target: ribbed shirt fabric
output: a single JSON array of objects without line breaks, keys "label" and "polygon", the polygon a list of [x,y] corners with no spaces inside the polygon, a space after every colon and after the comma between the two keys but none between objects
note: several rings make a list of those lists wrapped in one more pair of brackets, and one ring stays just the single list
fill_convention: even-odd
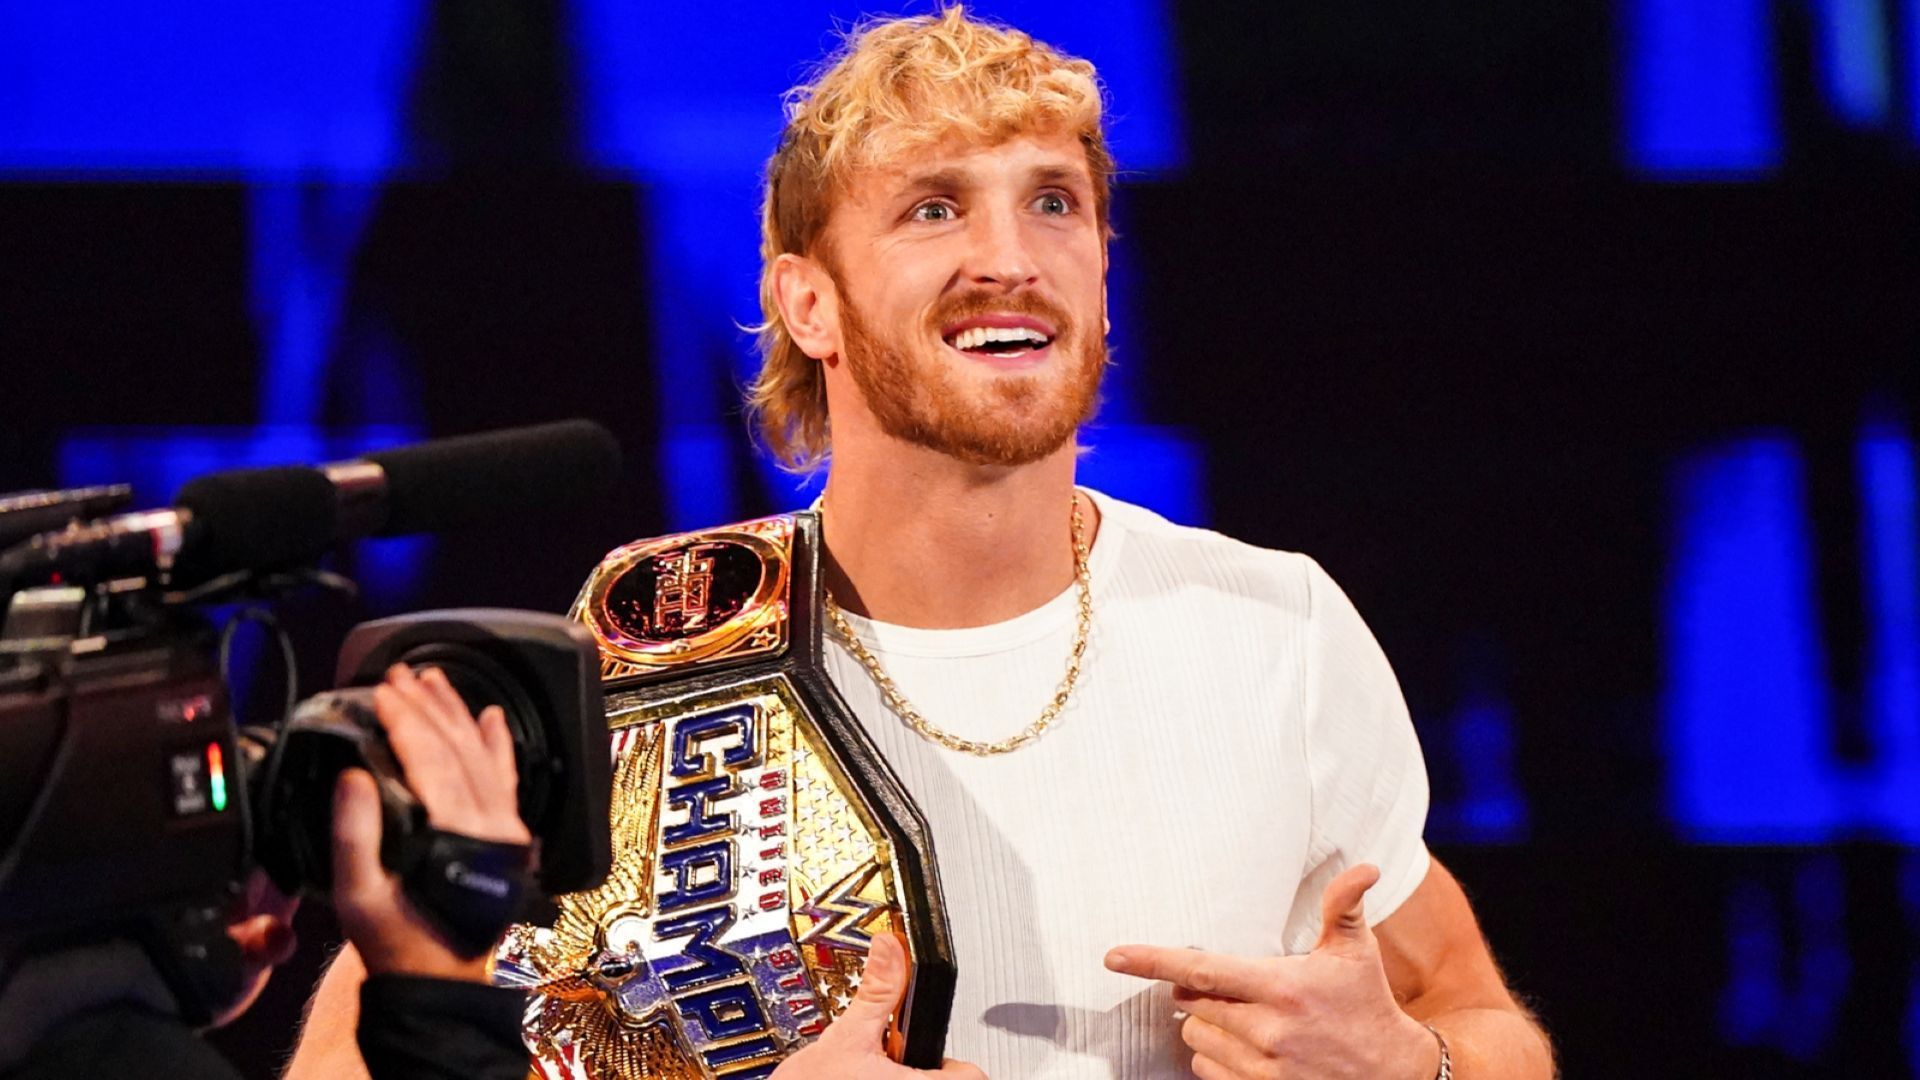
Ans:
[{"label": "ribbed shirt fabric", "polygon": [[[1328,881],[1353,862],[1376,862],[1384,874],[1365,901],[1370,923],[1387,917],[1420,885],[1429,863],[1422,837],[1428,793],[1424,764],[1397,681],[1378,645],[1345,595],[1312,559],[1173,524],[1145,509],[1091,491],[1101,522],[1090,557],[1093,618],[1088,655],[1072,701],[1044,737],[1012,753],[982,759],[944,749],[920,737],[886,707],[865,668],[837,644],[826,651],[829,672],[922,811],[931,829],[960,971],[947,1054],[980,1065],[993,1080],[1099,1080],[1190,1076],[1168,987],[1107,972],[1101,960],[1110,947],[1130,943],[1190,946],[1251,957],[1309,951],[1318,935],[1320,895]],[[962,737],[992,741],[1018,732],[1036,717],[1062,677],[1076,622],[1072,588],[1041,607],[998,625],[960,630],[916,629],[848,618],[917,710],[934,723]]]}]

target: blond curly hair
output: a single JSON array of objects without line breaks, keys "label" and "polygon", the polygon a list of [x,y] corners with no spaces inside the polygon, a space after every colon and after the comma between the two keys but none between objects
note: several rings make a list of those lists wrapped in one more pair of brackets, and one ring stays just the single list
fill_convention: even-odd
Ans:
[{"label": "blond curly hair", "polygon": [[829,254],[816,251],[834,199],[856,168],[895,161],[914,150],[955,137],[990,145],[1028,131],[1069,131],[1079,136],[1094,181],[1096,221],[1106,237],[1113,163],[1102,130],[1103,95],[1093,66],[1008,27],[969,17],[957,3],[934,15],[869,21],[855,26],[813,79],[787,92],[787,120],[778,149],[768,162],[763,196],[760,299],[763,321],[754,328],[763,362],[746,395],[746,412],[763,448],[785,469],[803,474],[819,468],[829,454],[829,422],[822,366],[802,352],[786,328],[773,295],[772,268],[781,254]]}]

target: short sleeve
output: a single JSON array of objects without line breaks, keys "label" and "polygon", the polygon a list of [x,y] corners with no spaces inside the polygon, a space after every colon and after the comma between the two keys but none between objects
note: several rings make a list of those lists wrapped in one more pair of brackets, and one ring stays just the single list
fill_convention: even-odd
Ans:
[{"label": "short sleeve", "polygon": [[1312,817],[1308,855],[1286,925],[1286,949],[1291,953],[1310,951],[1319,934],[1321,897],[1327,884],[1349,866],[1367,861],[1380,867],[1381,879],[1365,896],[1366,919],[1371,926],[1391,915],[1423,881],[1430,862],[1423,836],[1429,793],[1425,764],[1403,694],[1382,649],[1346,595],[1316,562],[1307,559],[1308,625],[1301,673],[1303,750],[1310,776]]}]

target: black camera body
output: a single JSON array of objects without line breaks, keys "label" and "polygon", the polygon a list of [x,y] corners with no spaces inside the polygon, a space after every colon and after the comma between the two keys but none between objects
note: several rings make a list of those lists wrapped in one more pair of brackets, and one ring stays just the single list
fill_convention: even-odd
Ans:
[{"label": "black camera body", "polygon": [[[12,970],[38,958],[109,942],[133,942],[191,1024],[205,1024],[233,997],[242,976],[237,952],[225,936],[226,910],[244,873],[258,864],[284,892],[324,894],[330,886],[332,790],[342,768],[366,768],[377,780],[384,809],[383,863],[397,872],[414,861],[429,832],[425,809],[415,800],[374,716],[370,691],[393,663],[441,668],[474,712],[500,704],[514,739],[522,817],[539,843],[538,885],[547,895],[589,888],[603,880],[609,868],[610,754],[594,643],[584,628],[558,615],[496,609],[423,612],[365,623],[350,632],[339,659],[340,688],[304,701],[279,729],[237,729],[229,709],[212,628],[190,610],[154,611],[140,628],[102,637],[43,635],[0,640],[0,1020],[6,1019]],[[85,590],[35,590],[15,597],[15,611],[38,608],[39,630],[86,621],[80,610],[50,616],[48,609],[98,600]]]},{"label": "black camera body", "polygon": [[410,861],[405,845],[425,829],[425,810],[408,790],[372,716],[371,690],[393,664],[439,668],[475,714],[488,705],[502,705],[514,743],[521,818],[542,842],[538,872],[540,888],[549,895],[583,890],[602,882],[610,867],[609,815],[611,755],[604,723],[596,644],[583,626],[559,616],[503,609],[461,609],[407,614],[362,624],[349,633],[340,653],[335,690],[304,701],[279,732],[257,785],[255,855],[284,892],[302,888],[323,893],[331,886],[329,838],[330,806],[307,795],[330,790],[339,770],[352,765],[370,770],[381,792],[384,812],[383,862],[395,871]]},{"label": "black camera body", "polygon": [[[594,641],[560,615],[480,609],[421,613],[367,623],[351,632],[339,662],[342,688],[306,701],[269,728],[238,728],[227,695],[224,640],[206,606],[231,599],[256,606],[291,589],[321,584],[351,593],[352,583],[317,567],[326,552],[345,540],[462,528],[539,514],[605,493],[619,473],[619,445],[602,426],[579,420],[443,439],[322,465],[233,470],[198,477],[181,488],[174,507],[105,517],[132,497],[124,485],[0,496],[0,1071],[29,1047],[36,1032],[72,1012],[130,998],[200,1026],[233,1001],[245,974],[225,926],[246,875],[261,866],[285,892],[325,893],[331,879],[332,790],[342,768],[367,768],[379,782],[385,830],[381,855],[419,909],[467,955],[483,951],[523,895],[527,851],[433,828],[386,743],[368,689],[395,663],[442,668],[473,711],[501,705],[514,740],[522,816],[534,837],[538,884],[547,894],[592,888],[608,873],[611,762]],[[493,861],[433,877],[450,850]]]},{"label": "black camera body", "polygon": [[[165,618],[165,628],[129,635],[13,638],[0,643],[0,1002],[14,969],[27,957],[110,940],[132,941],[145,953],[189,1022],[204,1023],[240,984],[239,957],[223,931],[232,889],[251,861],[250,817],[240,763],[241,750],[217,664],[212,629],[195,617],[174,612]],[[48,608],[79,608],[81,589],[25,598]]]}]

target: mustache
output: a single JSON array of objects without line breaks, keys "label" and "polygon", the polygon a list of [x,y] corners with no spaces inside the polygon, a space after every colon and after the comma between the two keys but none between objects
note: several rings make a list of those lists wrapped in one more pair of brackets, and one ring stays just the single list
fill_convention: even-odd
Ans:
[{"label": "mustache", "polygon": [[1075,326],[1073,318],[1064,308],[1035,293],[1021,293],[1007,294],[978,291],[951,296],[941,301],[928,317],[933,331],[937,336],[942,328],[958,321],[982,315],[1001,314],[1023,315],[1043,320],[1055,328],[1056,337],[1069,338]]}]

